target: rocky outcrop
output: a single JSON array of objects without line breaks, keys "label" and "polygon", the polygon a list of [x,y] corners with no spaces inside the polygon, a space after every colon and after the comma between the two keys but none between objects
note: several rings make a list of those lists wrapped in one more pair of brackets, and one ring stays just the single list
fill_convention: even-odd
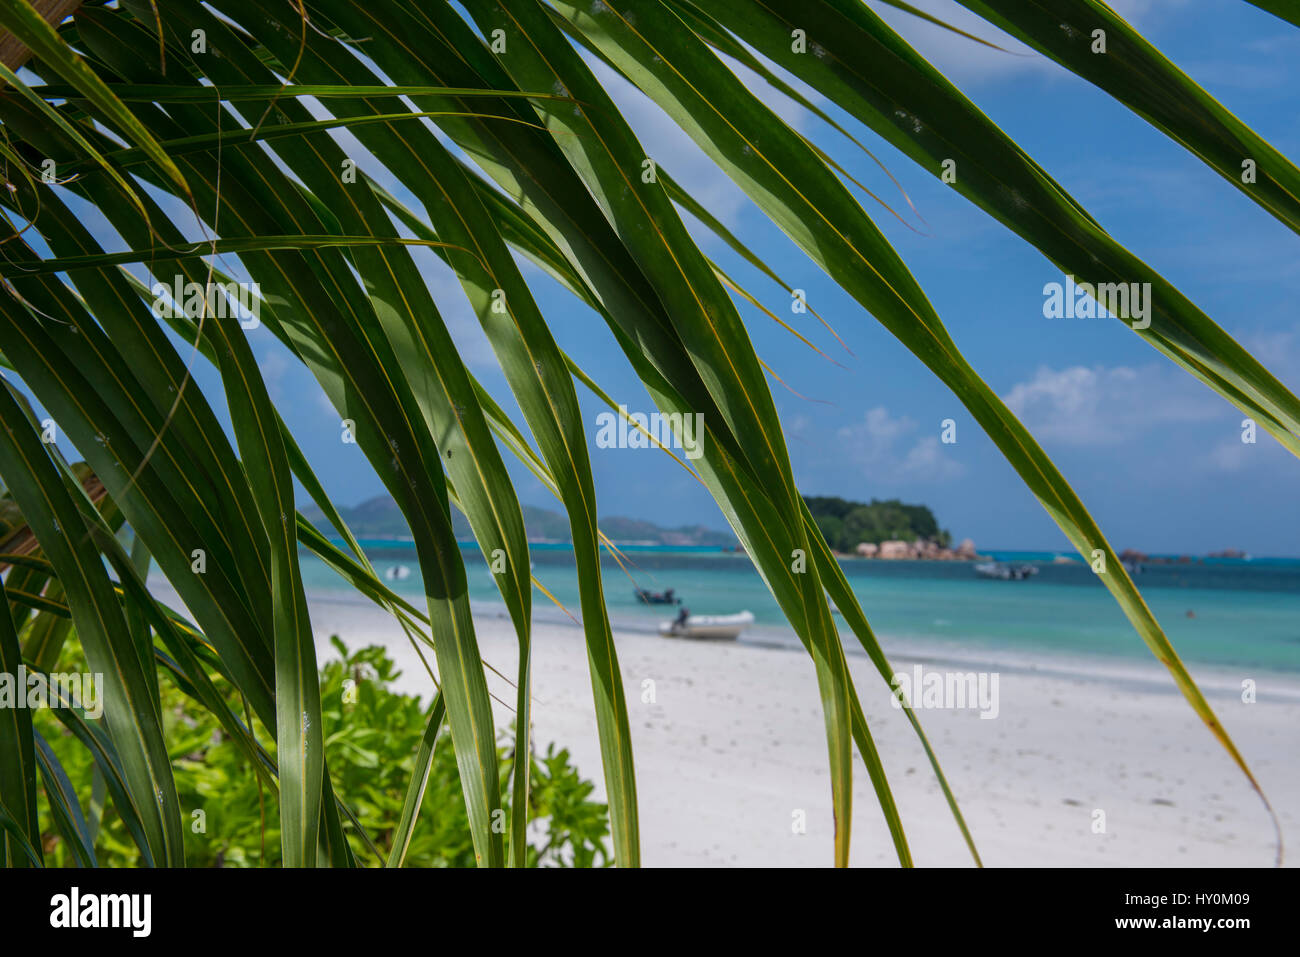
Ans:
[{"label": "rocky outcrop", "polygon": [[879,558],[888,560],[909,559],[918,557],[913,544],[899,540],[888,540],[880,543]]},{"label": "rocky outcrop", "polygon": [[855,550],[858,557],[885,560],[937,560],[941,561],[954,560],[973,560],[979,557],[972,540],[966,539],[955,550],[928,539],[920,539],[916,541],[888,540],[879,543],[865,542],[858,544]]}]

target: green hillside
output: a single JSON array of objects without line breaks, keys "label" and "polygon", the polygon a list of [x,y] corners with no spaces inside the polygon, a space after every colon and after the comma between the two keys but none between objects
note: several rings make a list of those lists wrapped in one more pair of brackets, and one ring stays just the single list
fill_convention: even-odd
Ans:
[{"label": "green hillside", "polygon": [[858,544],[865,542],[879,543],[888,540],[916,541],[929,540],[946,547],[951,537],[948,531],[940,528],[931,510],[927,506],[906,504],[897,499],[879,500],[863,503],[836,497],[805,496],[805,500],[819,528],[832,548],[842,552],[852,552]]},{"label": "green hillside", "polygon": [[[665,528],[648,521],[618,516],[609,516],[600,520],[600,528],[615,542],[692,546],[734,546],[737,538],[729,531],[712,529],[700,525]],[[379,496],[350,507],[340,507],[339,512],[354,534],[360,538],[406,539],[410,533],[403,516],[390,496]],[[571,538],[568,520],[562,513],[530,505],[522,505],[525,526],[530,542],[568,542]],[[456,537],[463,542],[474,538],[468,522],[458,510],[453,509],[453,527]],[[309,507],[303,509],[304,516],[328,534],[330,530],[318,509]]]}]

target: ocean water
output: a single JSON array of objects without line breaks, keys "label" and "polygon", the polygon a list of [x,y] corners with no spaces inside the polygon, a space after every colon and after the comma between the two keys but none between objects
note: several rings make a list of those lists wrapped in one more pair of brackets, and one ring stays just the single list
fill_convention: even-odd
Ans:
[{"label": "ocean water", "polygon": [[[1083,562],[1054,563],[1052,553],[1004,552],[995,559],[1037,564],[1039,575],[1022,583],[979,579],[968,562],[843,560],[842,567],[876,634],[895,651],[910,641],[921,647],[976,654],[1009,650],[1049,658],[1055,655],[1150,661],[1152,657],[1097,576]],[[1188,662],[1225,668],[1300,673],[1300,559],[1204,560],[1185,564],[1146,564],[1134,580],[1181,657]],[[756,621],[741,637],[741,642],[797,644],[797,640],[747,556],[710,549],[647,546],[623,548],[627,573],[608,554],[602,558],[606,605],[615,628],[650,631],[677,612],[667,606],[645,606],[636,601],[633,582],[653,592],[673,588],[693,614],[722,614],[750,610]],[[580,617],[578,589],[572,553],[568,546],[534,545],[531,549],[534,576],[576,617]],[[411,569],[409,578],[387,584],[422,609],[424,601],[414,549],[411,543],[369,540],[361,542],[379,572],[400,564]],[[483,556],[472,544],[463,548],[474,614],[503,615],[505,610]],[[307,591],[322,597],[356,596],[349,586],[318,558],[304,554],[302,566]],[[534,618],[541,621],[569,621],[567,616],[535,589]],[[850,651],[858,644],[837,616]]]}]

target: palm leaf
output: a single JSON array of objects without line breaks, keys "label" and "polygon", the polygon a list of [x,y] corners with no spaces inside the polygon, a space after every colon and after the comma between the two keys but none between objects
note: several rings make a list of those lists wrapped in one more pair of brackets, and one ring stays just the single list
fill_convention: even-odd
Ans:
[{"label": "palm leaf", "polygon": [[[10,706],[0,709],[0,805],[8,809],[20,826],[28,842],[33,846],[40,846],[40,836],[36,805],[36,761],[31,713],[27,708]],[[8,604],[8,597],[4,585],[0,582],[0,675],[17,676],[22,657]],[[7,832],[4,841],[4,866],[25,866],[27,858]],[[26,694],[26,688],[16,687],[15,694]]]},{"label": "palm leaf", "polygon": [[[400,867],[417,823],[436,739],[447,721],[479,863],[525,864],[530,782],[532,586],[527,538],[503,448],[558,497],[569,517],[617,863],[639,863],[636,793],[625,692],[604,598],[596,493],[575,386],[617,408],[598,381],[562,350],[515,257],[531,259],[589,308],[582,320],[604,325],[661,411],[705,416],[704,455],[690,464],[740,539],[811,659],[822,698],[835,820],[834,862],[849,862],[854,748],[864,763],[900,863],[912,863],[905,829],[826,604],[829,593],[882,680],[893,670],[798,491],[764,364],[752,347],[737,301],[763,308],[758,296],[697,247],[680,215],[686,213],[789,295],[791,286],[649,155],[583,58],[594,54],[655,101],[819,267],[923,361],[960,399],[1082,554],[1106,557],[1105,584],[1178,687],[1254,785],[1253,777],[1086,509],[1048,457],[964,357],[907,267],[843,182],[856,182],[832,155],[782,122],[725,64],[733,60],[869,156],[853,132],[767,64],[783,68],[936,175],[953,160],[958,190],[1065,270],[1102,282],[1151,282],[1155,311],[1142,337],[1300,453],[1300,402],[1259,362],[1129,250],[859,0],[610,0],[596,5],[528,0],[445,2],[320,0],[282,7],[241,0],[93,3],[56,30],[25,0],[2,0],[0,22],[33,55],[21,76],[5,66],[0,156],[15,169],[4,206],[0,361],[54,416],[102,485],[97,499],[36,435],[21,391],[0,394],[0,467],[27,538],[4,552],[0,665],[52,666],[74,627],[92,667],[110,675],[106,734],[72,711],[59,715],[96,767],[89,822],[53,755],[21,720],[0,726],[0,807],[7,861],[41,863],[33,817],[38,766],[55,824],[77,862],[93,864],[99,810],[110,796],[147,864],[181,862],[179,814],[159,718],[158,670],[215,716],[279,796],[285,863],[355,865],[344,824],[375,849],[330,778],[324,747],[315,651],[298,549],[315,554],[394,618],[414,644],[434,646],[439,682],[387,862]],[[1300,227],[1300,172],[1097,0],[969,0],[965,5],[1104,89],[1214,168],[1281,222]],[[229,315],[158,316],[150,281],[228,282],[238,275],[259,283],[261,324],[310,371],[401,509],[414,537],[428,608],[417,608],[382,583],[272,401],[244,332]],[[463,511],[484,554],[505,559],[495,580],[519,642],[510,836],[502,841],[495,720],[468,603],[466,568],[450,524],[452,505]],[[417,258],[428,249],[449,265],[480,322],[523,419],[517,424],[464,364]],[[228,682],[278,740],[274,761],[215,684]],[[975,842],[915,713],[906,711],[975,861]],[[193,620],[152,598],[143,578],[155,559]],[[339,548],[300,516],[295,480],[343,541]],[[229,431],[194,378],[198,360],[220,381]],[[382,167],[343,177],[355,141]],[[30,173],[46,157],[66,178],[56,187]],[[1107,31],[1108,56],[1085,52],[1092,27]],[[191,31],[202,30],[219,57],[191,53]],[[112,240],[83,225],[86,206],[111,226]],[[113,535],[125,523],[135,535],[129,556]],[[798,27],[816,55],[801,55],[789,41]],[[1256,161],[1257,182],[1240,182],[1241,159]],[[1257,4],[1293,20],[1290,4]],[[952,27],[901,1],[898,8]]]}]

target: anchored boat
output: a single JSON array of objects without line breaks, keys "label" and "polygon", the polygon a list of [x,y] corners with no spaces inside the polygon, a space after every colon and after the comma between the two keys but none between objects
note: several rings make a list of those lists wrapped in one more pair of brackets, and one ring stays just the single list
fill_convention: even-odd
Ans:
[{"label": "anchored boat", "polygon": [[748,610],[729,615],[684,615],[671,622],[662,622],[659,627],[660,633],[667,637],[678,637],[698,639],[729,640],[737,638],[745,627],[753,623],[755,617]]},{"label": "anchored boat", "polygon": [[639,587],[635,589],[635,594],[638,601],[644,604],[676,604],[680,603],[681,599],[675,595],[674,589],[668,589],[661,593],[653,592]]},{"label": "anchored boat", "polygon": [[1010,581],[1025,580],[1038,573],[1038,567],[1030,565],[1008,565],[996,562],[976,564],[973,569],[980,577],[999,580]]}]

